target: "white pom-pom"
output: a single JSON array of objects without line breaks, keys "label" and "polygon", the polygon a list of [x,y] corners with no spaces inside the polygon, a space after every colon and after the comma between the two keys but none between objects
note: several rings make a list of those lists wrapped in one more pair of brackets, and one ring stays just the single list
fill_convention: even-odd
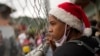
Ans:
[{"label": "white pom-pom", "polygon": [[83,34],[83,35],[88,37],[92,35],[92,29],[90,28],[85,28]]}]

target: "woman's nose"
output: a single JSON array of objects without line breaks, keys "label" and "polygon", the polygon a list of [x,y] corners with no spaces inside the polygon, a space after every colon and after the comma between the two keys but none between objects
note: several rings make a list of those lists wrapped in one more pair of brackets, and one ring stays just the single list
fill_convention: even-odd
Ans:
[{"label": "woman's nose", "polygon": [[50,27],[48,29],[49,33],[53,32],[52,27],[48,26]]}]

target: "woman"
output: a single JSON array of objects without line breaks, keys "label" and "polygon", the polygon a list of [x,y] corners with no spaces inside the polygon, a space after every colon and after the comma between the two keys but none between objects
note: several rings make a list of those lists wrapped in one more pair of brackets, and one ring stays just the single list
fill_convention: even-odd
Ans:
[{"label": "woman", "polygon": [[54,51],[54,54],[52,55],[57,56],[94,56],[94,53],[93,53],[85,47],[82,45],[81,44],[77,45],[78,44],[72,41],[74,40],[81,40],[86,43],[89,43],[89,46],[93,46],[94,49],[94,45],[95,46],[98,44],[93,44],[90,40],[90,39],[86,37],[82,37],[82,35],[89,36],[90,36],[92,32],[91,30],[89,21],[88,21],[87,17],[83,11],[80,7],[76,5],[71,3],[66,2],[61,4],[60,4],[56,7],[55,8],[50,10],[49,15],[48,21],[50,25],[49,26],[49,32],[52,37],[50,40],[50,42],[51,46]]}]

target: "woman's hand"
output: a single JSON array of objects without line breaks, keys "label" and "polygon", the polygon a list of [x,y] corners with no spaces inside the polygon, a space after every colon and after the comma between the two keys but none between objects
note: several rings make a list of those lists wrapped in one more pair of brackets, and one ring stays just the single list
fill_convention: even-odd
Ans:
[{"label": "woman's hand", "polygon": [[46,36],[46,40],[47,44],[49,44],[53,51],[55,51],[56,47],[55,43],[52,37],[50,36]]}]

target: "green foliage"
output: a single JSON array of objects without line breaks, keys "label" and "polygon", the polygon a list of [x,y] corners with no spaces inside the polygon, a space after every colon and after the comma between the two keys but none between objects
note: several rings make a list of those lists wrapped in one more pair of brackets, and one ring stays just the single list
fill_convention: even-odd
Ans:
[{"label": "green foliage", "polygon": [[31,27],[28,31],[28,33],[33,34],[37,31],[36,30],[34,27]]},{"label": "green foliage", "polygon": [[[40,30],[42,29],[46,26],[47,22],[46,19],[40,18],[32,18],[25,16],[21,17],[19,17],[13,20],[17,23],[19,23],[19,22],[23,24],[24,24],[28,27],[30,28],[28,29],[33,28],[36,30]],[[29,31],[35,31],[33,29]],[[21,21],[22,22],[20,22],[20,21]]]}]

